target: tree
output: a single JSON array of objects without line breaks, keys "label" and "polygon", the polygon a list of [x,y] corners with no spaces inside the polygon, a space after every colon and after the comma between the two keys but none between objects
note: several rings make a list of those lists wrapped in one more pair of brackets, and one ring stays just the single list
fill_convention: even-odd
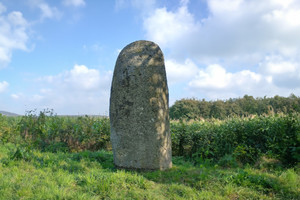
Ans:
[{"label": "tree", "polygon": [[225,109],[224,102],[220,100],[213,102],[210,113],[210,116],[211,118],[224,119],[226,118],[226,113]]},{"label": "tree", "polygon": [[183,99],[179,101],[176,101],[174,105],[170,108],[170,118],[173,119],[189,119],[187,120],[199,118],[201,116],[200,113],[198,103],[199,105],[199,101],[195,99]]},{"label": "tree", "polygon": [[204,99],[200,100],[192,99],[183,99],[176,101],[174,105],[170,109],[170,119],[184,119],[188,120],[192,119],[211,118],[223,119],[229,116],[240,116],[256,114],[256,115],[269,114],[279,113],[281,112],[287,114],[295,112],[300,112],[300,98],[292,94],[288,97],[281,97],[277,95],[272,98],[267,98],[266,96],[263,98],[256,98],[256,100],[253,96],[245,95],[243,98],[231,99],[224,101],[219,100],[215,101],[207,101]]}]

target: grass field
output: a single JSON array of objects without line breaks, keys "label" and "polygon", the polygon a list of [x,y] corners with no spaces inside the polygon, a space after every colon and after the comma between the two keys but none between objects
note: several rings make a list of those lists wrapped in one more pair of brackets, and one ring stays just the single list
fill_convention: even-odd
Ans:
[{"label": "grass field", "polygon": [[251,166],[247,165],[241,166],[231,162],[230,155],[225,162],[227,165],[221,163],[217,164],[213,164],[207,161],[195,165],[181,157],[173,157],[174,168],[166,171],[139,172],[114,169],[112,152],[100,151],[95,152],[85,151],[77,153],[66,153],[60,152],[56,153],[42,152],[38,150],[25,151],[19,146],[19,154],[16,145],[11,143],[0,144],[0,199],[6,200],[9,199],[161,199],[274,199],[300,199],[300,171],[297,167],[293,168],[282,168],[279,163],[271,159],[264,158],[254,165]]}]

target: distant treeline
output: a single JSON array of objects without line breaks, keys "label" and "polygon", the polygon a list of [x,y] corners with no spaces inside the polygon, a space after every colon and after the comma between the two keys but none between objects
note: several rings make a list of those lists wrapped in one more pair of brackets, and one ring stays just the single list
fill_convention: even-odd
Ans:
[{"label": "distant treeline", "polygon": [[227,100],[207,101],[204,99],[200,100],[196,99],[183,99],[176,101],[174,105],[170,107],[170,119],[184,119],[188,120],[193,119],[206,119],[210,118],[223,119],[234,116],[242,116],[271,114],[282,113],[287,114],[296,112],[300,112],[300,98],[292,94],[288,97],[282,97],[277,95],[271,98],[263,97],[265,98],[255,98],[252,96],[245,95],[243,98],[236,98]]}]

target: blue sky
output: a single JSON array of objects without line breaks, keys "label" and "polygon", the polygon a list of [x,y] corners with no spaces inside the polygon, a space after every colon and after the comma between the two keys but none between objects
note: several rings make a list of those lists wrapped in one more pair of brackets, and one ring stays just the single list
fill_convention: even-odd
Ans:
[{"label": "blue sky", "polygon": [[296,0],[178,0],[74,0],[0,0],[0,109],[21,114],[28,110],[49,108],[60,114],[108,114],[111,79],[116,59],[121,49],[131,42],[143,39],[153,41],[159,45],[164,52],[170,96],[170,104],[182,98],[194,98],[212,100],[242,97],[246,94],[256,97],[288,96],[292,93],[299,97],[300,88],[300,2]]}]

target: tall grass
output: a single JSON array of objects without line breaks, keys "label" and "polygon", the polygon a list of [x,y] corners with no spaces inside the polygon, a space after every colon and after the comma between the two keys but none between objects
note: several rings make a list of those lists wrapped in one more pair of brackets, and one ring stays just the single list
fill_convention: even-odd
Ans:
[{"label": "tall grass", "polygon": [[[229,162],[236,161],[243,164],[254,164],[262,156],[277,159],[286,166],[296,166],[300,161],[300,114],[292,114],[288,115],[280,115],[260,116],[244,118],[230,118],[226,120],[194,121],[187,122],[183,121],[171,121],[172,153],[176,156],[183,156],[191,160],[196,163],[204,160],[208,160],[218,162]],[[53,114],[52,110],[45,110],[38,114],[35,112],[29,112],[23,117],[15,118],[0,116],[0,140],[3,142],[14,142],[30,148],[39,149],[43,151],[54,152],[62,151],[65,152],[76,152],[86,150],[96,151],[101,149],[110,150],[110,126],[108,118],[83,116],[75,117],[61,117]]]},{"label": "tall grass", "polygon": [[109,119],[104,117],[91,117],[87,116],[67,117],[55,116],[51,110],[45,110],[38,114],[32,111],[27,113],[20,121],[17,126],[19,133],[27,144],[29,144],[36,148],[46,151],[56,152],[57,151],[72,151],[91,150],[93,151],[101,149],[109,149],[110,131]]},{"label": "tall grass", "polygon": [[219,160],[229,155],[233,156],[240,162],[253,164],[263,155],[277,159],[287,166],[296,166],[300,161],[300,114],[291,114],[289,115],[283,115],[261,116],[242,118],[232,118],[221,121],[220,120],[187,122],[179,121],[171,123],[173,155],[178,155],[188,157],[195,161],[203,159]]}]

